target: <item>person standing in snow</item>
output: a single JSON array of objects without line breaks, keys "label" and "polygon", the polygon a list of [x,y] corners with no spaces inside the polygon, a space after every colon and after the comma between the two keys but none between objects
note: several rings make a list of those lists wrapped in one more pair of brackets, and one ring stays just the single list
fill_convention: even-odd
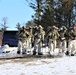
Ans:
[{"label": "person standing in snow", "polygon": [[34,46],[33,55],[36,55],[37,50],[36,52],[37,49],[38,51],[38,55],[42,55],[42,54],[41,50],[43,41],[44,41],[45,31],[44,31],[42,26],[40,25],[39,24],[38,31],[35,32],[34,37],[35,43],[34,41]]},{"label": "person standing in snow", "polygon": [[63,25],[60,29],[59,34],[60,35],[59,38],[59,55],[60,53],[65,54],[66,50],[67,43],[66,42],[66,34],[67,28],[64,26]]},{"label": "person standing in snow", "polygon": [[29,34],[24,26],[23,26],[21,30],[20,31],[19,36],[18,40],[19,38],[18,45],[18,49],[17,54],[21,54],[19,53],[24,54],[25,54],[27,47],[27,40],[29,36]]},{"label": "person standing in snow", "polygon": [[28,30],[29,30],[29,34],[28,41],[28,46],[31,50],[32,47],[32,43],[34,42],[34,37],[32,31],[32,27],[30,26]]},{"label": "person standing in snow", "polygon": [[71,29],[68,34],[69,34],[69,40],[68,49],[69,55],[74,56],[74,54],[76,51],[75,52],[76,48],[76,24],[73,24],[73,27]]},{"label": "person standing in snow", "polygon": [[56,26],[52,26],[52,30],[49,32],[48,37],[48,47],[50,50],[49,49],[49,54],[53,55],[54,51],[57,46],[57,40],[60,35],[59,34],[57,30],[57,27]]}]

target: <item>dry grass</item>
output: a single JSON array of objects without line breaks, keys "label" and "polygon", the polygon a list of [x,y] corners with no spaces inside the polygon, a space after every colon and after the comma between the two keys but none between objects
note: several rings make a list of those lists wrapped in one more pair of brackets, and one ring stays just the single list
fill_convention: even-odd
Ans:
[{"label": "dry grass", "polygon": [[[0,66],[1,64],[12,63],[21,63],[19,62],[23,63],[28,62],[35,61],[43,59],[47,59],[45,58],[49,59],[60,58],[60,56],[51,57],[47,57],[41,56],[43,57],[38,56],[37,57],[33,57],[23,58],[11,59],[4,59],[0,60]],[[51,62],[42,61],[43,63],[47,63],[47,64]]]},{"label": "dry grass", "polygon": [[0,60],[0,66],[1,64],[12,63],[21,63],[19,62],[23,63],[33,61],[39,60],[35,58],[23,58],[21,59],[16,59],[4,60]]}]

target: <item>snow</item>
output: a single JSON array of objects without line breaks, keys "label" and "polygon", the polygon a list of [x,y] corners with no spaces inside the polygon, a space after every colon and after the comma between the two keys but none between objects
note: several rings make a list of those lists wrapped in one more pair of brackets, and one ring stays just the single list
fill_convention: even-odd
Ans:
[{"label": "snow", "polygon": [[7,56],[11,56],[16,55],[17,51],[17,47],[10,47],[7,45],[3,45],[5,46],[0,47],[0,57]]},{"label": "snow", "polygon": [[[64,57],[54,58],[44,58],[46,59],[40,58],[33,58],[35,59],[31,58],[17,59],[2,60],[0,60],[0,75],[76,75],[76,56],[62,56]],[[18,47],[11,47],[3,48],[5,47],[0,47],[0,57],[3,56],[10,56],[11,54],[11,56],[15,54],[16,54],[17,48]],[[5,52],[5,48],[7,51],[11,51],[8,53],[3,53],[4,50]],[[45,50],[47,49],[47,53],[48,52],[48,48],[44,49],[46,48],[42,49]],[[55,54],[59,51],[58,50],[57,48]]]},{"label": "snow", "polygon": [[[5,46],[0,47],[0,57],[3,56],[1,57],[6,56],[13,56],[17,55],[17,51],[18,47],[10,47],[7,45],[3,45]],[[49,48],[47,47],[43,47],[41,50],[44,55],[47,55],[49,51]],[[30,48],[32,49],[27,49],[27,54],[32,54],[32,53],[34,49],[35,48]],[[58,50],[60,50],[56,48],[54,54],[55,55],[57,55],[58,54]]]},{"label": "snow", "polygon": [[[75,56],[73,57],[68,57],[58,58],[50,59],[52,58],[48,59],[49,58],[45,59],[37,59],[33,61],[25,62],[12,62],[15,60],[8,60],[10,61],[6,60],[5,63],[1,64],[0,65],[0,75],[76,75],[76,57]],[[19,59],[17,60],[22,60],[20,59]],[[0,62],[2,61],[1,59]]]}]

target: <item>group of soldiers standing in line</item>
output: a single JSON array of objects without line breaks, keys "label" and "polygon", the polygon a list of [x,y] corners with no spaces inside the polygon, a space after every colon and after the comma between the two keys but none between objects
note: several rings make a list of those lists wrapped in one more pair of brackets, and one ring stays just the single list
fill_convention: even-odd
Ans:
[{"label": "group of soldiers standing in line", "polygon": [[[33,27],[35,28],[29,27],[29,29],[27,29],[27,28],[23,26],[18,32],[18,40],[19,38],[18,45],[18,49],[17,53],[20,54],[26,54],[26,52],[29,47],[30,50],[33,46],[34,49],[33,50],[33,55],[39,54],[37,55],[43,55],[42,51],[41,50],[42,46],[43,48],[43,44],[44,42],[47,47],[48,45],[49,51],[48,53],[51,55],[53,55],[54,52],[57,47],[59,48],[59,55],[61,53],[71,55],[73,56],[75,53],[76,45],[75,47],[76,39],[76,24],[73,24],[71,28],[69,29],[68,29],[64,26],[63,26],[58,29],[56,26],[52,26],[52,27],[47,34],[46,34],[43,28],[41,25],[37,26]],[[45,33],[46,35],[46,39],[45,37]]]}]

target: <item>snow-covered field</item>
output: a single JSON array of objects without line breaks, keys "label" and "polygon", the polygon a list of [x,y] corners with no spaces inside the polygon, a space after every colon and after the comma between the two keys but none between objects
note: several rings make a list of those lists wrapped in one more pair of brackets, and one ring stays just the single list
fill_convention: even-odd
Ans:
[{"label": "snow-covered field", "polygon": [[[76,75],[76,56],[62,56],[64,57],[56,58],[44,58],[46,59],[42,58],[30,58],[16,59],[4,60],[0,60],[0,75]],[[0,48],[0,57],[3,56],[11,55],[15,54],[15,53],[17,50],[17,48],[13,48],[15,47],[11,48],[7,48],[11,50],[11,52],[6,54],[7,53],[1,53],[3,48]]]},{"label": "snow-covered field", "polygon": [[26,59],[21,59],[7,60],[0,60],[0,75],[76,75],[76,57],[75,56],[73,57],[66,57],[58,58],[50,59],[52,58],[48,59],[49,58],[45,59],[29,59],[29,61]]}]

